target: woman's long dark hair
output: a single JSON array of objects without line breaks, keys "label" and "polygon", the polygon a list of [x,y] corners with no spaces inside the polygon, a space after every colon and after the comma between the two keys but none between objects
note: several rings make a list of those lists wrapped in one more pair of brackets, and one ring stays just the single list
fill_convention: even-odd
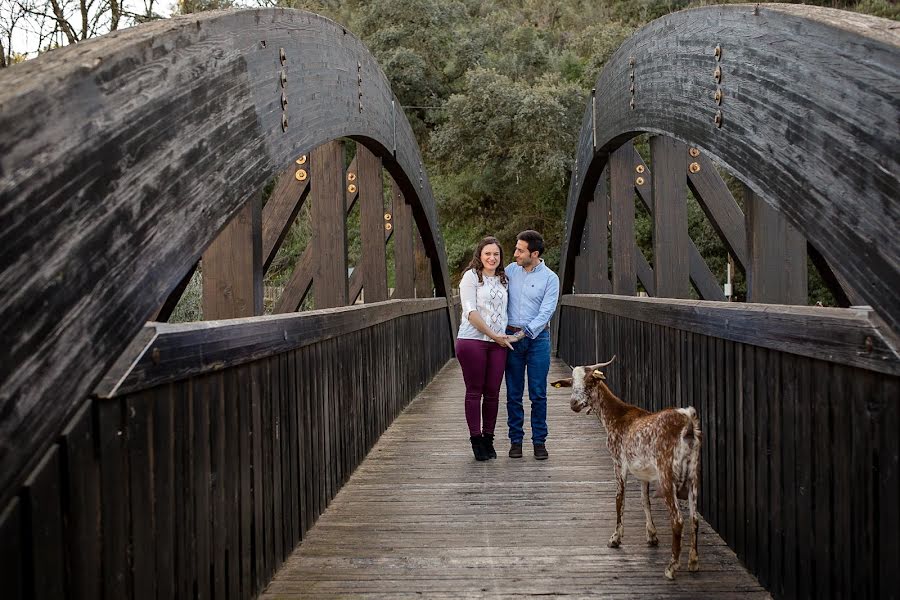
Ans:
[{"label": "woman's long dark hair", "polygon": [[506,286],[508,283],[504,268],[503,250],[501,245],[495,237],[487,236],[480,241],[475,250],[472,260],[467,268],[475,270],[478,278],[479,284],[483,284],[483,271],[484,267],[481,261],[480,256],[483,249],[488,245],[493,244],[497,245],[500,251],[500,260],[495,272],[495,275],[499,277],[502,285]]}]

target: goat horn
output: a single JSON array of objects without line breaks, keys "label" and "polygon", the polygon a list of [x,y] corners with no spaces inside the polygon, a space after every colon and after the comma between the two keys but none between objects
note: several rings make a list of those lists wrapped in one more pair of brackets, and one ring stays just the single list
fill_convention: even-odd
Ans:
[{"label": "goat horn", "polygon": [[612,363],[615,360],[616,356],[615,354],[609,361],[595,365],[593,368],[596,369],[607,366]]}]

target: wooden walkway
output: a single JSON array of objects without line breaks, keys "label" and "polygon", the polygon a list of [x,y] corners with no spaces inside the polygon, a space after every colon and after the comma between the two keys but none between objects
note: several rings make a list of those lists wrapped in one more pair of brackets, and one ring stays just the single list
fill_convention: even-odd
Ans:
[{"label": "wooden walkway", "polygon": [[[686,571],[687,551],[682,555],[682,570],[674,583],[662,576],[670,553],[671,531],[660,500],[654,500],[654,517],[661,544],[656,548],[646,547],[639,486],[631,480],[626,496],[625,538],[619,550],[605,547],[615,522],[613,471],[602,428],[596,418],[570,411],[568,390],[551,389],[548,408],[550,460],[537,462],[531,454],[526,431],[525,457],[515,460],[507,458],[505,390],[501,394],[496,460],[479,463],[472,458],[462,407],[463,387],[460,368],[454,359],[391,426],[278,573],[261,597],[267,599],[326,597],[452,598],[544,596],[605,597],[769,597],[706,522],[701,522],[699,543],[701,571],[694,575]],[[569,373],[561,362],[553,363],[550,377]]]}]

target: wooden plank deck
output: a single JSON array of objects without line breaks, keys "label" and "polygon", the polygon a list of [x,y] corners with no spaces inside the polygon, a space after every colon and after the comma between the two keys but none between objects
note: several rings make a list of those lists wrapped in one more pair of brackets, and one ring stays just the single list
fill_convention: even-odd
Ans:
[{"label": "wooden plank deck", "polygon": [[[615,522],[614,478],[602,428],[594,417],[570,412],[568,390],[549,389],[549,461],[535,461],[527,442],[523,459],[507,459],[505,389],[501,393],[496,460],[479,463],[472,458],[462,406],[463,386],[459,364],[452,360],[381,438],[302,543],[287,560],[261,597],[269,600],[314,597],[452,598],[544,596],[607,597],[770,597],[713,530],[701,521],[699,546],[701,570],[696,574],[686,572],[687,550],[682,555],[682,570],[673,583],[662,576],[670,553],[671,531],[660,500],[654,500],[653,511],[661,545],[647,548],[638,482],[630,481],[626,497],[625,536],[620,550],[605,547]],[[562,362],[554,361],[550,377],[569,374]]]}]

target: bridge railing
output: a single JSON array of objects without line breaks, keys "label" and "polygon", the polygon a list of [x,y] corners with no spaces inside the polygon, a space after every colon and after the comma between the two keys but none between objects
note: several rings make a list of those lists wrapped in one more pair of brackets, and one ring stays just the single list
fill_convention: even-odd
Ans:
[{"label": "bridge railing", "polygon": [[175,325],[149,323],[81,408],[27,479],[24,490],[0,511],[0,578],[11,597],[128,598],[254,598],[315,521],[387,427],[452,355],[445,298],[394,301],[286,315]]},{"label": "bridge railing", "polygon": [[570,365],[592,364],[618,357],[606,370],[611,388],[625,400],[652,411],[671,406],[694,406],[699,412],[703,434],[700,509],[704,517],[773,594],[782,597],[888,597],[898,589],[897,558],[900,554],[900,448],[898,402],[900,395],[900,365],[874,325],[872,310],[726,303],[603,295],[569,295],[562,298],[558,354]]}]

